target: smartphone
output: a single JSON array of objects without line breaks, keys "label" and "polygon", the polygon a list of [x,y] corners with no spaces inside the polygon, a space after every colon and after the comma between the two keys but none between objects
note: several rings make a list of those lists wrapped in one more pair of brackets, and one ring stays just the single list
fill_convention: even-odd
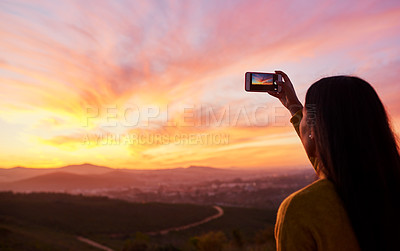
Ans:
[{"label": "smartphone", "polygon": [[262,92],[273,91],[278,92],[280,91],[280,87],[278,86],[276,82],[281,81],[282,81],[282,76],[279,74],[270,73],[252,72],[246,72],[245,75],[245,90],[249,92]]}]

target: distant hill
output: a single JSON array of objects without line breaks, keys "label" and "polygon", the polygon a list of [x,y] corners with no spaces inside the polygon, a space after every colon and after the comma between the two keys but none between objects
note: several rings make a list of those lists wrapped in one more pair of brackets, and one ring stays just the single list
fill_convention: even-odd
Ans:
[{"label": "distant hill", "polygon": [[83,163],[85,164],[75,165],[70,165],[59,168],[61,172],[62,171],[77,174],[103,174],[111,171],[115,169],[113,169],[108,167],[102,166],[93,165],[88,163]]},{"label": "distant hill", "polygon": [[9,169],[0,169],[0,190],[25,191],[51,191],[74,192],[79,192],[79,190],[107,189],[124,188],[141,188],[146,187],[154,190],[161,186],[194,185],[215,180],[232,180],[236,178],[258,178],[262,176],[269,176],[273,172],[264,170],[250,170],[224,169],[202,166],[191,166],[187,168],[179,168],[152,170],[117,169],[85,163],[80,165],[70,165],[57,168],[37,169],[33,168],[17,167]]},{"label": "distant hill", "polygon": [[63,172],[71,173],[76,174],[101,174],[109,172],[115,169],[107,167],[94,165],[87,163],[77,165],[70,165],[57,168],[38,168],[16,167],[8,169],[0,168],[0,182],[9,182],[28,178],[40,175],[62,171]]},{"label": "distant hill", "polygon": [[190,166],[185,170],[193,172],[207,172],[207,173],[211,172],[216,173],[214,172],[223,173],[230,173],[234,172],[236,173],[239,171],[237,170],[223,169],[211,167],[201,166]]},{"label": "distant hill", "polygon": [[59,172],[49,173],[33,177],[12,182],[8,182],[0,184],[0,190],[25,191],[49,191],[68,192],[80,190],[113,188],[135,186],[139,186],[143,184],[131,174],[118,171],[112,171],[107,174],[87,175],[83,175],[64,172]]},{"label": "distant hill", "polygon": [[202,181],[235,176],[232,172],[226,170],[206,167],[197,167],[181,168],[161,170],[140,170],[118,169],[113,169],[105,167],[82,165],[82,170],[79,169],[79,165],[59,168],[34,170],[36,169],[21,168],[15,169],[8,173],[8,177],[10,177],[11,181],[0,183],[0,190],[25,191],[46,191],[69,192],[76,192],[80,190],[106,189],[147,186],[148,187],[157,187],[161,185],[176,184],[195,184]]}]

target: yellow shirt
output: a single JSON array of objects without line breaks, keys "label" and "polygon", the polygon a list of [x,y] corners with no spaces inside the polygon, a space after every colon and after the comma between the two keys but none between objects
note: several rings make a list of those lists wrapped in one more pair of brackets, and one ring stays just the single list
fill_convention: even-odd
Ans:
[{"label": "yellow shirt", "polygon": [[[346,211],[338,194],[332,182],[326,179],[320,179],[287,197],[281,204],[278,211],[275,229],[275,236],[278,251],[305,250],[309,251],[313,250],[336,251],[356,251],[360,250],[359,246]],[[302,117],[301,111],[295,114],[291,120],[297,132],[300,121]],[[315,169],[318,165],[316,159],[310,159]]]}]

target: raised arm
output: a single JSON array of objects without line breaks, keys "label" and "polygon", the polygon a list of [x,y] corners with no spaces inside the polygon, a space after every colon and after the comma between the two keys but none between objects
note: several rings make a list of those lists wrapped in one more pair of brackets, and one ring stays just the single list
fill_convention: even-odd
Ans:
[{"label": "raised arm", "polygon": [[293,116],[297,111],[302,110],[303,106],[299,100],[296,94],[294,87],[289,78],[284,72],[280,71],[275,71],[275,73],[280,74],[283,78],[284,82],[278,82],[277,84],[281,87],[281,91],[279,92],[267,92],[271,95],[279,99],[284,106],[289,110],[292,116]]},{"label": "raised arm", "polygon": [[280,82],[276,83],[281,87],[281,92],[267,92],[272,96],[278,98],[284,106],[288,109],[292,116],[290,121],[293,125],[297,133],[301,140],[303,145],[306,150],[309,159],[317,173],[319,172],[318,161],[314,155],[310,153],[310,145],[309,143],[311,139],[306,138],[302,139],[302,136],[299,129],[300,123],[303,117],[303,112],[302,114],[303,107],[296,94],[295,90],[291,81],[285,73],[281,71],[274,71],[278,74],[282,75],[284,82]]}]

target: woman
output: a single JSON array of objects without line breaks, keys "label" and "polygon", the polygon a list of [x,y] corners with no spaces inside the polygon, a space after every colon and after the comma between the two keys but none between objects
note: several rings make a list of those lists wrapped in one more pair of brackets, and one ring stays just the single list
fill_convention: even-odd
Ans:
[{"label": "woman", "polygon": [[291,121],[300,137],[307,154],[320,179],[286,198],[282,203],[278,211],[275,233],[278,250],[400,250],[400,162],[399,151],[396,139],[390,127],[384,107],[371,85],[358,77],[340,76],[324,78],[313,84],[307,91],[304,108],[300,103],[290,80],[284,72],[276,71],[283,76],[284,82],[278,82],[282,89],[280,93],[268,92],[272,96],[277,97],[293,116]]}]

